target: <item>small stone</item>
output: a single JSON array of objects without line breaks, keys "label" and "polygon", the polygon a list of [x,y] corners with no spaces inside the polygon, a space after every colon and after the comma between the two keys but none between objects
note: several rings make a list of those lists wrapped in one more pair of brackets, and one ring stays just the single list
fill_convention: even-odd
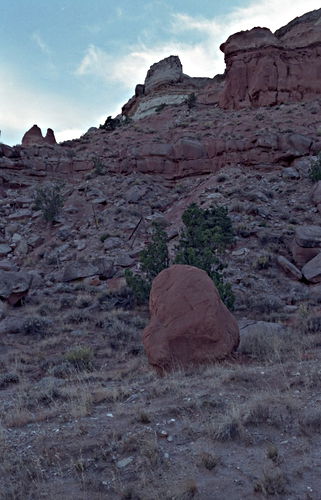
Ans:
[{"label": "small stone", "polygon": [[122,244],[122,240],[120,238],[114,237],[110,237],[105,240],[103,244],[105,250],[111,250],[115,248],[117,248]]},{"label": "small stone", "polygon": [[249,253],[249,249],[244,247],[245,248],[241,248],[234,251],[232,253],[233,256],[244,256],[248,254]]},{"label": "small stone", "polygon": [[117,266],[124,267],[129,267],[133,265],[135,261],[128,255],[126,254],[122,254],[118,256],[115,263]]},{"label": "small stone", "polygon": [[128,457],[126,458],[125,458],[117,462],[116,464],[118,468],[123,468],[127,467],[131,462],[132,464],[133,459],[132,457]]},{"label": "small stone", "polygon": [[286,273],[292,277],[298,280],[302,280],[302,274],[300,270],[293,264],[287,259],[283,256],[278,256],[277,261],[279,265],[285,272]]},{"label": "small stone", "polygon": [[300,174],[299,173],[295,168],[291,167],[286,167],[288,168],[284,168],[282,172],[282,177],[286,179],[298,179],[300,178]]},{"label": "small stone", "polygon": [[8,218],[11,221],[18,220],[22,220],[28,218],[30,218],[32,214],[31,210],[27,209],[20,209],[9,215]]},{"label": "small stone", "polygon": [[20,234],[16,233],[14,234],[13,234],[12,238],[12,242],[15,243],[19,243],[21,241],[22,237]]},{"label": "small stone", "polygon": [[12,251],[12,248],[7,244],[0,244],[0,257],[5,256],[8,254]]}]

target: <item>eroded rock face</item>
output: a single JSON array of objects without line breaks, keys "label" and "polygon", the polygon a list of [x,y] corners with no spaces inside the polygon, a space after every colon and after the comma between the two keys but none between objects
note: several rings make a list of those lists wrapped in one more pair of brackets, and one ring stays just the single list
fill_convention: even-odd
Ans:
[{"label": "eroded rock face", "polygon": [[54,131],[50,128],[48,128],[47,131],[46,135],[44,139],[44,140],[47,144],[54,145],[57,143],[55,138]]},{"label": "eroded rock face", "polygon": [[239,341],[239,330],[236,320],[223,303],[213,282],[205,272],[192,266],[174,265],[160,273],[153,282],[150,298],[150,305],[151,319],[143,334],[143,342],[150,364],[160,371],[180,366],[187,367],[194,364],[204,363],[223,358],[229,355],[237,348]]},{"label": "eroded rock face", "polygon": [[297,226],[295,234],[291,248],[294,261],[299,266],[303,266],[321,252],[321,226]]},{"label": "eroded rock face", "polygon": [[46,136],[43,138],[41,130],[37,125],[33,125],[24,135],[22,139],[22,146],[27,147],[25,146],[43,145],[47,144],[51,145],[55,145],[56,143],[55,135],[53,130],[49,128],[47,130]]},{"label": "eroded rock face", "polygon": [[321,62],[321,32],[320,28],[321,16],[321,8],[298,18],[273,34],[266,28],[256,28],[231,35],[221,48],[225,55],[226,69],[226,76],[225,85],[219,101],[222,107],[228,109],[238,109],[251,106],[270,106],[278,104],[312,99],[321,94],[320,80]]},{"label": "eroded rock face", "polygon": [[166,84],[170,84],[178,82],[182,79],[183,72],[182,71],[182,65],[178,56],[172,55],[152,65],[149,70],[146,77],[145,82],[145,95],[149,94],[153,90],[161,86]]},{"label": "eroded rock face", "polygon": [[31,285],[32,281],[32,274],[25,272],[18,272],[0,270],[0,299],[6,301],[9,305],[14,305],[19,302],[22,298],[26,296]]}]

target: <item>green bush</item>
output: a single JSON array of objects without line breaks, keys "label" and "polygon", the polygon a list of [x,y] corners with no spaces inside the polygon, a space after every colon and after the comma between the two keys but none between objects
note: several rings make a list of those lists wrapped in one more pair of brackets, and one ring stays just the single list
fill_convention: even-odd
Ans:
[{"label": "green bush", "polygon": [[77,346],[67,352],[65,356],[65,360],[78,370],[86,370],[90,371],[93,366],[93,362],[94,354],[91,348],[86,346]]},{"label": "green bush", "polygon": [[186,103],[189,109],[195,107],[196,103],[196,97],[195,93],[190,93],[192,94],[189,94],[186,100]]},{"label": "green bush", "polygon": [[321,180],[321,153],[319,153],[316,159],[311,162],[311,166],[309,172],[309,176],[313,183],[314,182],[319,182],[317,181]]},{"label": "green bush", "polygon": [[57,182],[53,184],[49,184],[42,187],[38,187],[34,195],[34,207],[36,210],[40,210],[45,221],[53,223],[60,213],[63,207],[64,203],[64,199],[62,194],[62,190],[63,186]]},{"label": "green bush", "polygon": [[153,280],[161,271],[169,266],[169,257],[167,245],[167,237],[166,233],[159,224],[153,224],[153,231],[151,241],[141,253],[140,256],[141,269],[143,273],[143,276],[135,274],[130,270],[125,270],[125,276],[127,284],[132,291],[137,304],[142,304],[148,301],[151,285]]},{"label": "green bush", "polygon": [[[187,208],[182,217],[185,227],[181,234],[180,240],[176,250],[175,263],[195,266],[206,271],[214,282],[225,304],[232,309],[234,304],[234,296],[230,284],[224,282],[222,274],[223,266],[219,258],[226,248],[233,243],[234,239],[232,224],[226,208],[215,206],[209,209],[203,210],[194,203]],[[141,253],[140,258],[142,275],[138,275],[129,270],[125,272],[126,281],[134,296],[136,303],[142,304],[148,301],[152,281],[158,274],[170,265],[167,244],[167,236],[164,230],[158,225],[154,225],[151,241]]]},{"label": "green bush", "polygon": [[234,237],[231,219],[229,218],[227,208],[216,206],[203,210],[194,203],[189,206],[182,216],[182,220],[185,226],[182,232],[175,259],[175,263],[195,266],[206,271],[215,284],[219,292],[222,299],[227,306],[232,309],[234,304],[234,296],[231,289],[231,285],[224,282],[222,274],[223,266],[219,257],[229,245],[233,243]]}]

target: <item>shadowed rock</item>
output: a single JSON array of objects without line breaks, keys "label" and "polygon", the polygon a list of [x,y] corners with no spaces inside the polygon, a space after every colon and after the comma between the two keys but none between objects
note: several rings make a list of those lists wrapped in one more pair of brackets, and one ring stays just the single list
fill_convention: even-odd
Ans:
[{"label": "shadowed rock", "polygon": [[160,371],[182,366],[186,367],[196,364],[205,363],[224,358],[229,355],[237,348],[239,341],[239,330],[236,320],[223,303],[214,284],[205,271],[192,266],[180,265],[175,265],[162,271],[153,281],[150,297],[150,305],[151,319],[143,334],[143,342],[150,364]]}]

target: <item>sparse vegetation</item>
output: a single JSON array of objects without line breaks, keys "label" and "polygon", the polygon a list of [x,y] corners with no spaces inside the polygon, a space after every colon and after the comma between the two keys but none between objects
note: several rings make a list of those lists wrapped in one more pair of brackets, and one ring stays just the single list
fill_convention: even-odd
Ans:
[{"label": "sparse vegetation", "polygon": [[[222,273],[223,265],[219,258],[227,247],[233,243],[234,237],[231,219],[228,216],[227,208],[217,206],[204,210],[192,203],[183,214],[182,219],[185,227],[181,233],[179,243],[176,249],[175,263],[195,266],[206,271],[217,287],[222,299],[231,310],[234,304],[234,296],[230,284],[224,282]],[[133,292],[137,304],[142,304],[148,300],[152,281],[161,271],[169,266],[169,255],[167,245],[167,234],[160,225],[154,224],[151,241],[140,254],[140,259],[142,275],[135,274],[130,270],[126,270],[125,275],[127,283]]]},{"label": "sparse vegetation", "polygon": [[38,188],[34,195],[34,206],[35,210],[40,210],[45,221],[47,222],[54,223],[61,211],[63,207],[64,203],[64,198],[62,193],[63,185],[58,183],[53,183]]},{"label": "sparse vegetation", "polygon": [[126,270],[125,275],[127,283],[133,293],[133,295],[137,304],[142,304],[148,301],[152,280],[164,269],[168,267],[169,263],[169,257],[167,245],[167,236],[163,228],[158,224],[154,224],[153,227],[151,241],[141,253],[140,256],[140,260],[142,275],[135,274],[130,270]]},{"label": "sparse vegetation", "polygon": [[321,180],[321,153],[319,153],[317,157],[317,158],[312,161],[311,160],[311,164],[309,172],[309,176],[312,182],[319,182],[317,181]]},{"label": "sparse vegetation", "polygon": [[228,211],[226,207],[214,206],[208,209],[202,209],[195,204],[191,204],[187,209],[182,216],[182,220],[185,226],[181,234],[180,240],[176,250],[175,262],[179,264],[186,264],[195,266],[207,272],[217,287],[222,299],[231,310],[234,304],[234,296],[230,284],[224,282],[222,271],[224,266],[220,260],[220,257],[226,248],[232,244],[234,240],[234,236],[231,219],[228,216]]},{"label": "sparse vegetation", "polygon": [[78,370],[91,370],[94,356],[93,352],[91,348],[86,346],[79,346],[72,349],[66,353],[65,358],[72,366]]}]

